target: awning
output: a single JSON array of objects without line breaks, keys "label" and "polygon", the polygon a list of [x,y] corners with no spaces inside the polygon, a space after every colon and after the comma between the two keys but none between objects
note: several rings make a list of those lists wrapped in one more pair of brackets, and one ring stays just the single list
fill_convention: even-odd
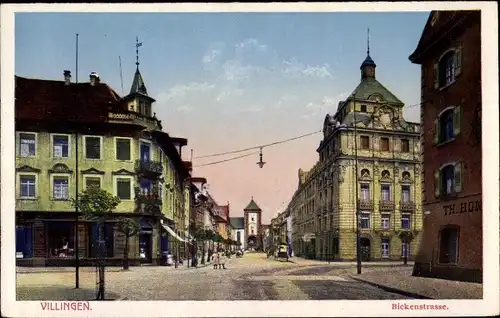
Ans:
[{"label": "awning", "polygon": [[174,231],[168,226],[164,224],[162,224],[163,228],[171,235],[180,241],[185,242],[187,241],[185,240],[181,237],[174,232],[176,231]]}]

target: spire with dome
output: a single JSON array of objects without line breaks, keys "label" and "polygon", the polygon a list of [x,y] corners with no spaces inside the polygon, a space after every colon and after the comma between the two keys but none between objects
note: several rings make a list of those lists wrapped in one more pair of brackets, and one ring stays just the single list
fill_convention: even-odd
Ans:
[{"label": "spire with dome", "polygon": [[368,27],[367,34],[367,55],[360,67],[361,73],[361,80],[371,78],[375,79],[375,71],[376,65],[370,55],[370,50],[369,33],[369,29]]}]

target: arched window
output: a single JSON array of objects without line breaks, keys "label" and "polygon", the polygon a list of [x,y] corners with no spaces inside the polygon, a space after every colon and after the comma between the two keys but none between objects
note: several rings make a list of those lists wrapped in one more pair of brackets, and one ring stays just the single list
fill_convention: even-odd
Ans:
[{"label": "arched window", "polygon": [[455,73],[456,67],[456,54],[454,50],[452,50],[447,53],[440,59],[438,64],[439,72],[439,76],[438,80],[439,82],[439,86],[445,86],[455,81],[456,71]]},{"label": "arched window", "polygon": [[461,106],[451,106],[446,108],[440,113],[438,117],[435,121],[435,125],[434,138],[435,144],[439,144],[454,140],[461,130]]},{"label": "arched window", "polygon": [[370,173],[368,169],[362,169],[361,172],[361,177],[370,177]]},{"label": "arched window", "polygon": [[439,263],[450,264],[454,264],[458,263],[459,234],[459,228],[455,226],[449,226],[441,229],[440,234],[440,238]]},{"label": "arched window", "polygon": [[381,174],[381,177],[384,178],[390,178],[390,172],[387,170],[383,170]]},{"label": "arched window", "polygon": [[435,193],[436,197],[445,196],[462,191],[462,167],[461,163],[451,163],[443,166],[435,171]]}]

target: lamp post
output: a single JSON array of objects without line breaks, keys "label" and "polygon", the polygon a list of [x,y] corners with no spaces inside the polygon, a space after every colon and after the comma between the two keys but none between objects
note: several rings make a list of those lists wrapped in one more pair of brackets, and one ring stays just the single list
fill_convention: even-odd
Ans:
[{"label": "lamp post", "polygon": [[353,100],[354,112],[353,110],[354,122],[354,140],[355,172],[355,203],[356,225],[356,247],[357,269],[357,274],[361,274],[362,270],[361,258],[360,225],[360,216],[358,202],[358,166],[357,143],[357,121],[356,96],[356,92],[354,92]]}]

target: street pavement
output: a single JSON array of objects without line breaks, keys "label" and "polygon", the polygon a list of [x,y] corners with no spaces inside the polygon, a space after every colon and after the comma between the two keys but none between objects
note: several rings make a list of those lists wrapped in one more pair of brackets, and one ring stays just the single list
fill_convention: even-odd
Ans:
[{"label": "street pavement", "polygon": [[[211,265],[200,268],[148,266],[133,267],[128,271],[122,271],[117,268],[109,268],[106,273],[106,298],[113,300],[317,300],[328,299],[347,300],[408,299],[412,297],[386,291],[366,283],[355,280],[350,277],[356,270],[355,266],[339,266],[317,263],[309,265],[277,261],[271,258],[267,259],[264,253],[247,253],[241,258],[231,258],[226,265],[227,269],[213,269]],[[74,289],[74,271],[42,271],[17,270],[17,300],[93,300],[95,292],[97,278],[92,269],[88,268],[80,272],[80,289]],[[378,268],[367,268],[366,272],[385,270],[379,265]],[[391,270],[389,266],[386,270]]]}]

